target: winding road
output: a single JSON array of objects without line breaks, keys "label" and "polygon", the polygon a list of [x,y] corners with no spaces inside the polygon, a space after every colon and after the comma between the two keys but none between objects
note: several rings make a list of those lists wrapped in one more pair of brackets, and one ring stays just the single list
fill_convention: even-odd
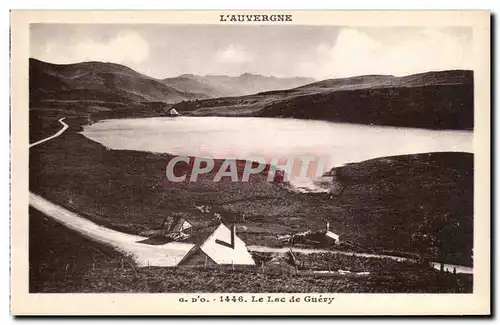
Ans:
[{"label": "winding road", "polygon": [[[148,245],[137,242],[148,238],[124,233],[100,226],[87,219],[80,216],[36,194],[29,192],[29,204],[47,216],[90,239],[113,247],[117,250],[133,258],[134,262],[140,267],[153,266],[176,266],[187,253],[190,250],[195,246],[194,244],[173,242],[162,245]],[[30,148],[55,138],[61,135],[68,129],[68,125],[63,122],[64,118],[58,120],[63,126],[58,132],[53,135],[29,145]]]},{"label": "winding road", "polygon": [[68,128],[69,126],[64,122],[62,121],[66,118],[63,117],[58,120],[58,122],[62,124],[63,126],[58,132],[53,135],[36,142],[29,145],[30,148],[45,142],[55,138],[59,136],[65,132]]},{"label": "winding road", "polygon": [[[173,242],[162,245],[151,245],[140,243],[139,242],[148,238],[135,235],[127,234],[98,225],[87,219],[58,205],[53,203],[38,195],[30,192],[29,197],[29,205],[36,209],[58,222],[90,239],[113,247],[119,251],[133,258],[135,262],[139,267],[151,266],[176,266],[181,260],[195,245],[188,243]],[[288,247],[281,248],[253,245],[247,246],[248,251],[276,253],[287,253],[291,248],[293,252],[308,254],[317,253],[325,253],[338,254],[371,258],[387,258],[399,261],[411,261],[411,259],[396,256],[323,249],[292,248]],[[30,148],[53,139],[61,135],[70,127],[63,120],[66,118],[61,118],[57,121],[63,126],[59,131],[52,135],[29,145]],[[451,272],[455,268],[457,273],[462,273],[473,274],[473,268],[464,266],[448,264],[444,264],[444,268]],[[440,269],[440,263],[433,262],[433,268]]]}]

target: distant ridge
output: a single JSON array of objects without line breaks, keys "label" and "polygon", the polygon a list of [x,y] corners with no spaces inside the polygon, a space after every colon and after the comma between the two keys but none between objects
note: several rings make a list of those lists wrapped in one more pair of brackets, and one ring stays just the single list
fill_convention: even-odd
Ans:
[{"label": "distant ridge", "polygon": [[290,78],[282,78],[271,76],[265,76],[257,74],[244,73],[237,77],[222,75],[207,75],[203,76],[191,74],[185,74],[172,78],[167,78],[162,80],[165,84],[177,89],[185,91],[196,91],[207,95],[211,97],[240,96],[252,94],[267,91],[282,90],[302,86],[316,81],[311,78],[296,77]]},{"label": "distant ridge", "polygon": [[316,81],[309,78],[283,78],[269,77],[247,73],[234,77],[219,75],[200,76],[192,74],[184,74],[177,77],[162,79],[155,79],[123,65],[106,62],[92,61],[68,64],[53,64],[30,58],[29,62],[30,82],[30,99],[33,104],[38,104],[42,101],[73,100],[77,99],[110,102],[121,102],[125,101],[138,102],[153,102],[171,104],[187,100],[202,99],[232,95],[237,96],[266,91],[298,87]]},{"label": "distant ridge", "polygon": [[120,64],[93,61],[63,65],[47,63],[36,59],[29,59],[29,71],[30,109],[46,109],[99,114],[105,117],[129,117],[165,115],[173,107],[182,115],[203,116],[248,116],[311,119],[352,123],[443,129],[472,130],[474,126],[474,102],[473,71],[467,70],[433,71],[400,77],[388,75],[368,75],[318,81],[308,78],[280,78],[244,73],[238,77],[188,74],[161,80],[149,77]]},{"label": "distant ridge", "polygon": [[448,71],[433,71],[400,77],[388,75],[371,75],[325,80],[296,87],[291,89],[261,92],[253,95],[200,100],[194,106],[190,103],[181,103],[174,105],[178,111],[197,116],[246,116],[312,119],[339,122],[441,129],[471,130],[474,126],[474,101],[473,70],[450,70]]},{"label": "distant ridge", "polygon": [[450,85],[455,84],[472,85],[473,81],[473,72],[470,70],[449,70],[445,71],[430,71],[430,72],[414,74],[406,76],[398,77],[390,75],[366,75],[343,78],[329,79],[309,84],[298,88],[299,89],[320,89],[343,90],[348,90],[373,88],[396,87],[409,87],[439,85]]}]

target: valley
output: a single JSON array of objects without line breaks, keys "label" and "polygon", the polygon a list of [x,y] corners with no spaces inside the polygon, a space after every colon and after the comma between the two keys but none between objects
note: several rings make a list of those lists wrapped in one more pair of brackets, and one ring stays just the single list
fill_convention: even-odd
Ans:
[{"label": "valley", "polygon": [[[213,213],[221,214],[223,222],[242,226],[237,235],[248,245],[282,247],[276,236],[308,230],[320,231],[328,221],[347,245],[338,249],[354,249],[366,253],[405,256],[430,261],[473,266],[473,154],[465,152],[431,152],[377,157],[333,167],[329,172],[334,175],[335,193],[296,193],[287,182],[267,182],[266,170],[251,177],[249,182],[213,181],[215,171],[200,175],[197,182],[171,182],[165,176],[165,166],[178,153],[109,148],[84,136],[81,132],[87,127],[105,119],[165,116],[165,108],[175,107],[185,118],[209,116],[262,117],[305,119],[443,130],[471,130],[473,118],[471,103],[472,75],[466,72],[454,71],[399,78],[373,76],[341,81],[324,81],[286,90],[280,90],[236,97],[207,98],[220,93],[203,81],[194,88],[189,80],[178,89],[124,67],[99,63],[85,63],[62,67],[30,61],[30,143],[35,143],[61,129],[61,118],[68,127],[63,134],[30,149],[30,191],[101,226],[134,235],[159,227],[166,215],[177,215],[188,219],[200,233],[214,225]],[[182,275],[179,270],[150,268],[137,271],[128,257],[111,250],[112,262],[72,275],[66,269],[64,278],[74,282],[74,288],[85,291],[113,292],[176,291],[174,284],[150,282],[156,276],[179,277],[193,282],[193,290],[215,291],[223,287],[239,292],[244,288],[232,283],[246,274],[242,271],[220,268],[213,271],[219,282],[203,286],[200,270],[193,269]],[[411,272],[399,275],[394,271],[365,278],[348,278],[333,275],[334,280],[320,284],[317,274],[285,275],[281,272],[260,274],[258,268],[250,272],[252,281],[265,283],[257,292],[271,292],[284,290],[280,283],[272,284],[273,279],[285,277],[295,284],[285,290],[302,289],[326,293],[334,283],[345,283],[334,289],[361,292],[387,292],[387,282],[399,283],[389,289],[398,292],[413,292],[423,288],[430,290],[424,292],[470,292],[473,278],[463,275],[442,281],[442,277],[450,277],[430,269],[417,267]],[[50,231],[52,250],[61,250],[60,233],[72,245],[82,245],[92,256],[92,244],[30,209],[30,235],[34,238]],[[61,291],[40,265],[51,262],[35,255],[31,264],[34,288],[41,289],[39,277],[51,284],[48,291]],[[242,174],[246,161],[237,158],[238,173]],[[40,249],[30,237],[30,254]],[[199,206],[210,206],[210,213],[199,210]],[[224,162],[216,159],[214,171]],[[82,284],[85,280],[93,282],[87,287]],[[191,165],[183,166],[188,173]],[[102,253],[96,253],[100,262]]]}]

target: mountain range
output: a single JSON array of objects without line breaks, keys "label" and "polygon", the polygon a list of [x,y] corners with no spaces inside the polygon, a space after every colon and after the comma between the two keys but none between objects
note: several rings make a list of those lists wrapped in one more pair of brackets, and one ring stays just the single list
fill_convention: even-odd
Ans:
[{"label": "mountain range", "polygon": [[279,78],[271,76],[264,76],[256,74],[245,73],[237,77],[222,75],[212,75],[202,76],[190,74],[185,74],[178,77],[163,79],[164,83],[174,88],[185,91],[194,91],[205,94],[212,97],[239,96],[253,94],[266,91],[275,90],[282,90],[297,87],[315,82],[313,78],[292,77],[294,78]]},{"label": "mountain range", "polygon": [[156,79],[140,73],[120,64],[97,62],[86,62],[61,65],[48,63],[32,58],[29,65],[30,81],[30,94],[33,103],[39,100],[66,101],[84,99],[96,102],[100,101],[115,102],[129,101],[138,102],[161,102],[170,104],[188,100],[227,96],[239,96],[264,91],[295,87],[311,83],[315,79],[307,78],[282,78],[270,77],[245,73],[238,77],[210,75],[206,76],[190,75],[182,75],[174,78]]},{"label": "mountain range", "polygon": [[29,59],[30,109],[50,109],[70,111],[76,113],[94,113],[107,118],[122,117],[158,116],[173,108],[185,115],[200,116],[243,116],[312,119],[353,123],[445,129],[472,129],[474,119],[473,72],[468,70],[434,71],[400,77],[388,75],[369,75],[319,81],[308,78],[279,78],[245,73],[236,77],[220,75],[203,76],[187,74],[165,79],[156,79],[119,64],[99,62],[88,62],[60,65]]}]

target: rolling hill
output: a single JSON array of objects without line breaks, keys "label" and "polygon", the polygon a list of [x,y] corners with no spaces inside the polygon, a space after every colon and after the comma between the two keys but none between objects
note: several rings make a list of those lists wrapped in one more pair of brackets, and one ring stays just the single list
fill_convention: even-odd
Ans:
[{"label": "rolling hill", "polygon": [[436,71],[401,77],[378,75],[359,76],[348,78],[324,80],[292,89],[264,92],[253,95],[182,102],[173,106],[185,114],[197,116],[236,116],[281,117],[325,120],[339,122],[441,129],[473,129],[474,112],[473,87],[473,72],[465,70],[453,70],[451,71]]},{"label": "rolling hill", "polygon": [[144,108],[148,106],[141,103],[158,102],[169,104],[185,100],[201,98],[208,98],[203,94],[186,91],[181,91],[164,84],[160,81],[137,72],[125,66],[113,63],[93,62],[85,62],[73,64],[60,65],[43,62],[35,59],[30,59],[29,69],[30,107],[58,106],[63,102],[76,102],[77,106],[85,102],[87,108],[99,111],[112,109],[121,106],[134,105]]},{"label": "rolling hill", "polygon": [[182,75],[177,77],[163,79],[162,82],[167,85],[176,89],[187,91],[191,91],[199,93],[204,94],[209,97],[221,97],[221,91],[215,87],[205,83],[200,79],[198,79],[198,76],[190,75]]},{"label": "rolling hill", "polygon": [[334,90],[356,90],[374,88],[407,87],[432,86],[455,85],[472,85],[473,77],[472,71],[462,70],[450,70],[446,71],[434,71],[410,75],[409,76],[397,77],[390,75],[370,75],[356,76],[348,78],[334,79],[325,80],[303,86],[296,89],[300,90],[319,90],[323,89]]}]

